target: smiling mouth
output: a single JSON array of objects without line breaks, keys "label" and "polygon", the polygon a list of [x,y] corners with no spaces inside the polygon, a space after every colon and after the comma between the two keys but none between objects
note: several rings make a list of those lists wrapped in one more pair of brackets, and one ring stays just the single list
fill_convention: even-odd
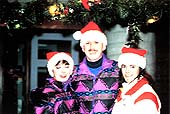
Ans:
[{"label": "smiling mouth", "polygon": [[66,78],[67,76],[66,75],[62,76],[64,75],[59,76],[62,78]]},{"label": "smiling mouth", "polygon": [[90,51],[89,50],[90,54],[95,54],[97,52],[95,51]]},{"label": "smiling mouth", "polygon": [[128,77],[132,77],[132,75],[125,75],[125,77],[130,78]]}]

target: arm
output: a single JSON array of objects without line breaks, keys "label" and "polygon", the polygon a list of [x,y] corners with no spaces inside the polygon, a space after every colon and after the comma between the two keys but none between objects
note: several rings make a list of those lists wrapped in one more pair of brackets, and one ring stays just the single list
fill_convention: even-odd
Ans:
[{"label": "arm", "polygon": [[160,114],[160,113],[159,109],[158,111],[155,104],[152,100],[148,99],[144,99],[146,100],[142,100],[138,102],[135,104],[134,113],[132,114]]},{"label": "arm", "polygon": [[43,92],[43,88],[35,88],[37,89],[33,89],[30,94],[31,103],[35,106],[39,106],[46,105],[46,103],[48,100],[48,94],[44,93]]},{"label": "arm", "polygon": [[44,88],[43,90],[43,88],[39,88],[32,90],[30,94],[30,96],[31,102],[34,107],[35,111],[35,114],[52,114],[50,112],[54,111],[52,109],[52,105],[50,105],[49,98],[48,94],[47,93],[43,93]]}]

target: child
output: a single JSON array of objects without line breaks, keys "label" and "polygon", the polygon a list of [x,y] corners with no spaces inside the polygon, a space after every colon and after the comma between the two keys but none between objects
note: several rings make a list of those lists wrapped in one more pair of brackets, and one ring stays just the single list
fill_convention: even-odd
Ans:
[{"label": "child", "polygon": [[69,54],[68,53],[60,52],[50,52],[48,53],[47,54],[47,58],[48,62],[47,66],[49,74],[50,74],[51,78],[47,78],[47,85],[46,83],[45,87],[37,88],[31,91],[31,95],[30,96],[35,109],[35,113],[38,114],[78,114],[78,110],[79,104],[76,98],[75,97],[73,92],[67,81],[72,73],[73,71],[74,64],[73,60]]}]

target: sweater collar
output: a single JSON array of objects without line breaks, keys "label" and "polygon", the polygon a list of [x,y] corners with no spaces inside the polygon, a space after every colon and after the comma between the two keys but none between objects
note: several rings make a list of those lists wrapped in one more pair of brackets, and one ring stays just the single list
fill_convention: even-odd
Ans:
[{"label": "sweater collar", "polygon": [[101,66],[102,66],[102,62],[103,58],[102,60],[103,57],[101,57],[98,61],[94,62],[91,62],[86,59],[87,65],[88,67],[93,68],[97,68]]},{"label": "sweater collar", "polygon": [[[79,68],[80,70],[78,71],[78,74],[91,74],[91,72],[89,70],[87,65],[87,61],[86,60],[88,59],[85,57],[82,62],[80,63]],[[102,65],[101,65],[102,68],[101,68],[102,70],[106,68],[109,68],[112,64],[113,63],[113,60],[110,60],[108,59],[105,54],[102,55]],[[80,71],[80,72],[79,72]]]}]

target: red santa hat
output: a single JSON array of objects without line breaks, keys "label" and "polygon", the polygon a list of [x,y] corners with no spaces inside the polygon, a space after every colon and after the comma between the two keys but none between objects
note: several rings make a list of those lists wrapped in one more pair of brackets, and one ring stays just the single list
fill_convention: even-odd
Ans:
[{"label": "red santa hat", "polygon": [[118,65],[120,69],[122,64],[129,65],[136,65],[142,68],[143,70],[146,66],[146,58],[144,56],[147,52],[147,50],[139,49],[131,48],[123,47],[122,50],[122,54],[119,56],[118,61]]},{"label": "red santa hat", "polygon": [[52,71],[56,64],[61,60],[66,60],[70,65],[71,70],[73,70],[74,64],[74,62],[70,54],[65,52],[48,52],[46,55],[46,57],[48,61],[47,65],[48,71],[50,75],[50,76],[54,77],[54,75]]},{"label": "red santa hat", "polygon": [[105,34],[104,34],[96,23],[92,21],[90,21],[86,26],[79,31],[76,31],[73,35],[74,39],[76,40],[80,40],[80,44],[81,48],[87,41],[97,41],[101,42],[105,45],[107,45],[107,39]]},{"label": "red santa hat", "polygon": [[84,8],[90,11],[90,7],[88,3],[88,0],[81,0],[82,2],[82,6],[83,4]]}]

